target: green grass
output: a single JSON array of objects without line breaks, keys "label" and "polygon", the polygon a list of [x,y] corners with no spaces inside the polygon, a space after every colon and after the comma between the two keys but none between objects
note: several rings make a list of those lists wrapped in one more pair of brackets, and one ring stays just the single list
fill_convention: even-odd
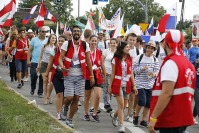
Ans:
[{"label": "green grass", "polygon": [[39,110],[35,107],[33,105],[29,105],[27,104],[28,102],[7,88],[6,84],[1,81],[0,82],[0,133],[72,133],[72,131],[66,128],[59,123],[57,122],[46,113]]}]

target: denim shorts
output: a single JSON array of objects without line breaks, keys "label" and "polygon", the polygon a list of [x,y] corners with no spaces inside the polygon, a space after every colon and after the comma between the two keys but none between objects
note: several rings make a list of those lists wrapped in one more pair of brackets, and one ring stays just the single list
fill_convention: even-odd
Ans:
[{"label": "denim shorts", "polygon": [[27,66],[27,61],[25,60],[19,60],[15,59],[15,62],[16,72],[26,72]]},{"label": "denim shorts", "polygon": [[138,105],[144,107],[149,108],[150,106],[150,101],[152,93],[152,90],[150,89],[138,89]]},{"label": "denim shorts", "polygon": [[129,98],[129,94],[126,93],[126,87],[122,87],[121,85],[120,90],[120,96],[123,96],[125,100],[128,100]]}]

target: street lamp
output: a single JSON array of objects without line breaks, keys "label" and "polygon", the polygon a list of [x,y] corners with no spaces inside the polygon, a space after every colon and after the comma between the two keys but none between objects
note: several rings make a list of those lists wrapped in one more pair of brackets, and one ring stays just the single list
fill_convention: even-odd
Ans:
[{"label": "street lamp", "polygon": [[137,2],[141,5],[145,13],[145,22],[148,23],[148,0],[145,0],[145,5],[140,1],[138,0],[134,0]]}]

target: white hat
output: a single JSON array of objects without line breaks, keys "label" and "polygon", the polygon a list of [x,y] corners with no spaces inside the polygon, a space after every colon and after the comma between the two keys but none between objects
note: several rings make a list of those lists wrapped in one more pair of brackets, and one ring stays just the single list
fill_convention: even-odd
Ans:
[{"label": "white hat", "polygon": [[32,29],[29,29],[28,32],[29,33],[33,32]]}]

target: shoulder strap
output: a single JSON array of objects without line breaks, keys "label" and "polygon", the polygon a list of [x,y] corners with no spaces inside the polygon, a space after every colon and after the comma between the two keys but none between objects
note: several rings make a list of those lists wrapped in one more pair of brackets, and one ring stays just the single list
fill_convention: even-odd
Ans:
[{"label": "shoulder strap", "polygon": [[157,57],[153,56],[154,60],[154,62],[156,62],[156,58]]},{"label": "shoulder strap", "polygon": [[65,55],[67,55],[68,52],[71,44],[71,40],[68,40],[68,45],[67,50]]},{"label": "shoulder strap", "polygon": [[156,58],[158,58],[160,51],[160,46],[159,46],[156,53]]},{"label": "shoulder strap", "polygon": [[82,44],[85,51],[86,51],[86,42],[84,41],[82,41]]},{"label": "shoulder strap", "polygon": [[135,46],[137,55],[139,55],[139,48],[138,50]]},{"label": "shoulder strap", "polygon": [[141,54],[139,59],[138,63],[139,65],[142,59],[144,54]]},{"label": "shoulder strap", "polygon": [[143,53],[146,53],[146,49],[144,47],[143,49]]},{"label": "shoulder strap", "polygon": [[105,49],[107,49],[107,46],[105,40],[104,43]]}]

